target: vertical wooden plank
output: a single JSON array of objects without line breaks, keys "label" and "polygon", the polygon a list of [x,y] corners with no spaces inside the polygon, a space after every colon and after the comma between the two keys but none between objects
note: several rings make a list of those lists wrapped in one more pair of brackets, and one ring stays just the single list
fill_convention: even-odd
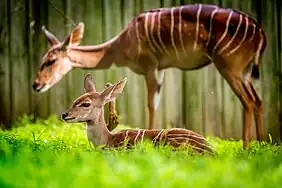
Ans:
[{"label": "vertical wooden plank", "polygon": [[[182,93],[182,71],[174,68],[170,68],[165,70],[164,82],[162,90],[162,98],[160,108],[163,112],[162,111],[163,126],[164,128],[169,127],[184,127],[182,120],[183,119],[182,114],[183,116],[182,109]],[[163,2],[162,0],[162,7],[168,7],[177,6],[181,3],[177,0],[177,1],[168,0],[164,0]]]},{"label": "vertical wooden plank", "polygon": [[[148,120],[149,114],[147,104],[148,104],[147,95],[147,90],[144,76],[137,75],[138,79],[134,84],[136,84],[137,88],[137,93],[138,93],[135,97],[136,102],[138,99],[138,116],[140,116],[141,120],[139,121],[143,124],[139,125],[140,128],[148,128],[149,124],[149,118]],[[144,0],[134,0],[135,2],[134,11],[136,16],[139,14],[144,11]],[[134,104],[135,102],[135,101],[131,103]]]},{"label": "vertical wooden plank", "polygon": [[34,73],[33,68],[33,45],[32,38],[34,33],[33,32],[34,21],[33,18],[33,7],[32,0],[25,0],[25,14],[26,24],[26,37],[25,35],[26,41],[26,48],[28,52],[27,55],[27,80],[28,100],[30,108],[28,112],[25,113],[31,114],[34,113],[35,109],[35,103],[34,105],[35,99],[34,101],[35,95],[34,91],[33,93],[32,85]]},{"label": "vertical wooden plank", "polygon": [[[68,79],[67,78],[68,84],[66,85],[66,89],[67,99],[67,106],[71,104],[77,97],[84,93],[83,85],[84,75],[84,70],[79,68],[74,68],[71,72],[66,75]],[[66,33],[71,33],[75,26],[76,27],[79,22],[83,22],[84,20],[84,16],[86,4],[86,0],[81,0],[79,4],[75,1],[71,0],[67,0],[66,3],[66,12],[67,16],[65,20],[67,31]],[[85,38],[84,36],[80,44],[81,45],[82,45],[86,42]],[[88,28],[87,22],[85,24],[85,30],[89,29]]]},{"label": "vertical wooden plank", "polygon": [[[221,116],[221,121],[223,133],[222,133],[225,138],[234,138],[234,139],[243,137],[242,136],[242,129],[243,123],[242,114],[243,112],[241,103],[238,98],[234,93],[226,81],[226,80],[221,77],[221,98],[222,103],[221,108],[222,108],[221,112],[222,118]],[[235,1],[227,0],[222,0],[220,7],[221,6],[225,8],[233,8],[239,10],[238,6],[239,2]],[[216,73],[219,74],[219,72]]]},{"label": "vertical wooden plank", "polygon": [[[104,12],[103,17],[104,22],[103,23],[104,26],[103,31],[105,35],[104,36],[104,40],[108,40],[112,38],[121,32],[122,26],[122,22],[120,4],[121,6],[121,0],[109,1],[111,0],[104,0],[103,3]],[[105,78],[106,82],[111,82],[113,83],[124,77],[124,68],[118,68],[114,65],[109,69],[104,71],[105,73]],[[127,118],[127,114],[125,110],[125,103],[127,99],[126,98],[121,96],[117,101],[117,109],[121,118],[120,122],[123,123],[125,122]],[[130,82],[128,82],[126,87],[125,90],[126,90],[131,87],[130,86]],[[104,85],[106,84],[105,82]]]},{"label": "vertical wooden plank", "polygon": [[278,60],[277,41],[278,34],[277,31],[277,12],[273,10],[275,10],[275,3],[269,3],[262,1],[261,4],[257,4],[257,13],[261,15],[257,19],[262,22],[263,27],[267,35],[268,42],[266,50],[263,57],[261,74],[262,78],[263,97],[264,113],[264,124],[266,128],[268,133],[271,134],[272,138],[276,140],[280,138],[279,131],[280,122],[279,121],[279,105],[277,101],[280,99],[278,87],[279,88],[278,64],[279,64]]},{"label": "vertical wooden plank", "polygon": [[279,87],[280,105],[280,124],[280,141],[282,137],[282,80],[281,82],[282,78],[282,17],[282,2],[279,0],[277,0],[276,3],[277,12],[278,30],[278,50],[279,54],[278,59],[279,69]]},{"label": "vertical wooden plank", "polygon": [[[55,1],[48,1],[48,25],[47,29],[51,32],[56,36],[62,41],[66,35],[66,31],[65,18],[64,13],[65,15],[65,1],[63,0],[59,0]],[[50,114],[55,113],[59,116],[65,109],[66,104],[67,102],[66,91],[67,77],[64,77],[55,85],[47,92],[50,92],[50,100],[49,102]]]},{"label": "vertical wooden plank", "polygon": [[[95,45],[103,42],[104,41],[103,34],[103,2],[102,0],[99,0],[95,1],[86,1],[85,5],[84,6],[84,12],[83,16],[85,24],[85,27],[83,43],[87,45]],[[99,90],[103,88],[106,82],[105,78],[105,70],[85,70],[84,73],[89,72],[91,72],[92,75],[96,86]],[[73,6],[77,5],[74,2]]]},{"label": "vertical wooden plank", "polygon": [[2,18],[0,21],[0,57],[1,61],[0,66],[0,102],[1,109],[0,110],[0,127],[2,127],[1,124],[2,124],[7,128],[11,127],[10,126],[10,97],[9,93],[10,87],[9,73],[10,75],[9,64],[9,51],[10,45],[9,41],[10,35],[9,36],[10,19],[8,18],[10,11],[9,1],[5,1],[0,4],[0,17]]},{"label": "vertical wooden plank", "polygon": [[[182,73],[182,77],[183,83],[182,85],[183,89],[183,120],[186,127],[187,128],[200,133],[204,133],[204,125],[205,119],[204,115],[205,109],[203,105],[204,104],[203,97],[203,88],[202,77],[207,68],[202,69],[193,71],[186,71]],[[183,3],[186,4],[191,4],[196,2],[189,0],[188,0],[184,0]]]},{"label": "vertical wooden plank", "polygon": [[[138,84],[140,81],[140,79],[144,79],[144,77],[136,74],[128,68],[123,68],[124,70],[124,76],[127,76],[128,80],[127,82],[128,82],[124,90],[125,106],[124,112],[127,114],[127,119],[122,122],[134,127],[145,128],[145,121],[142,117],[142,113],[144,113],[142,106],[142,105],[146,104],[146,102],[139,99],[138,95],[139,96],[145,95],[146,92],[144,86],[142,88],[142,85]],[[138,6],[138,4],[136,4],[132,1],[122,0],[121,8],[123,13],[122,16],[122,22],[123,28],[127,26],[132,20],[137,13],[137,12],[134,11],[135,7],[133,6]]]},{"label": "vertical wooden plank", "polygon": [[[206,135],[221,136],[223,135],[222,122],[222,109],[222,84],[221,80],[222,78],[220,74],[216,68],[213,63],[212,64],[203,69],[202,80],[203,84],[201,84],[202,86],[202,97],[203,102],[202,104],[203,112],[203,116],[204,130],[203,131]],[[219,2],[216,0],[206,0],[202,1],[194,1],[198,3],[217,4],[218,6]]]},{"label": "vertical wooden plank", "polygon": [[[161,98],[159,106],[156,112],[156,124],[155,128],[161,128],[166,126],[165,123],[163,116],[163,111],[165,107],[163,102],[163,98],[165,94],[164,86],[165,84],[163,84],[163,87],[161,89],[160,96]],[[145,11],[149,10],[153,8],[157,8],[160,7],[160,2],[158,1],[144,0],[143,3],[144,11]],[[149,111],[147,105],[148,98],[147,97],[147,88],[146,91],[146,95],[145,93],[146,100],[146,104],[145,102],[146,108],[146,114],[148,120],[149,118]],[[165,77],[166,75],[166,70],[165,72]],[[164,82],[165,83],[165,79]]]},{"label": "vertical wooden plank", "polygon": [[[43,33],[41,29],[42,25],[46,25],[47,24],[48,16],[48,2],[46,1],[41,2],[37,1],[32,1],[32,22],[34,23],[30,23],[31,30],[30,33],[32,39],[31,50],[30,56],[32,54],[31,58],[32,60],[32,80],[34,80],[37,72],[41,63],[41,61],[43,54],[47,51],[49,47],[47,44],[47,40]],[[48,116],[49,114],[49,92],[40,93],[36,93],[34,90],[32,93],[33,106],[32,107],[35,117],[40,117],[44,118]],[[31,89],[31,87],[32,83],[33,82],[29,83]]]},{"label": "vertical wooden plank", "polygon": [[11,108],[12,114],[11,119],[15,119],[20,116],[29,111],[29,103],[28,96],[29,92],[27,88],[29,84],[27,81],[28,64],[27,59],[27,54],[28,54],[26,46],[26,32],[27,32],[25,16],[25,0],[11,0],[11,7],[10,11],[11,17],[11,39],[10,37],[11,43],[11,53],[10,62],[11,69],[10,78],[10,91],[12,110]]}]

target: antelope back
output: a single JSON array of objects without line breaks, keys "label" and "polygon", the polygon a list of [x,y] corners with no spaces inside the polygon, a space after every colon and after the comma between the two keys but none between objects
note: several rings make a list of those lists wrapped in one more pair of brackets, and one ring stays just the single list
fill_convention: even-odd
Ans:
[{"label": "antelope back", "polygon": [[135,130],[124,130],[120,132],[113,135],[111,144],[115,147],[119,147],[125,144],[128,146],[133,146],[140,142],[147,140],[151,141],[154,146],[163,145],[169,145],[175,148],[182,147],[190,147],[194,151],[200,153],[205,153],[216,154],[215,150],[212,148],[210,143],[201,135],[195,132],[186,129],[174,128],[172,129],[155,129],[149,130],[145,129],[145,130],[141,129]]},{"label": "antelope back", "polygon": [[236,10],[218,7],[219,6],[204,4],[192,4],[177,7],[167,8],[159,8],[150,10],[139,15],[134,20],[134,24],[131,25],[133,31],[135,31],[137,40],[142,52],[142,45],[146,45],[149,47],[150,51],[156,54],[156,58],[165,59],[162,57],[168,57],[176,60],[180,62],[185,60],[194,56],[195,52],[200,52],[204,53],[211,58],[216,54],[229,56],[237,53],[234,52],[249,54],[257,56],[255,59],[257,63],[266,45],[266,37],[260,26],[255,19],[244,13]]}]

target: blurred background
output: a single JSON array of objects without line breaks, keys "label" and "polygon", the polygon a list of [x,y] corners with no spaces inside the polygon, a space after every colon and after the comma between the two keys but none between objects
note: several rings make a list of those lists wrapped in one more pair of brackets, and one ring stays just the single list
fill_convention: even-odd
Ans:
[{"label": "blurred background", "polygon": [[[233,8],[247,13],[257,19],[261,23],[267,35],[268,42],[261,66],[261,79],[255,83],[263,98],[264,112],[264,127],[266,132],[270,134],[274,140],[280,140],[282,131],[282,53],[281,49],[282,41],[282,6],[281,0],[201,0],[80,0],[0,0],[0,118],[0,122],[5,128],[10,128],[13,121],[25,114],[46,118],[52,114],[60,115],[71,104],[74,99],[83,93],[83,81],[85,72],[91,72],[98,89],[102,89],[107,82],[114,82],[127,75],[128,80],[124,93],[117,101],[118,112],[121,117],[121,123],[129,125],[133,127],[146,128],[148,123],[147,95],[144,78],[135,74],[127,68],[118,68],[114,66],[107,70],[86,70],[76,69],[67,74],[61,81],[48,91],[44,93],[35,93],[32,89],[32,82],[41,62],[42,55],[46,52],[49,47],[46,39],[41,30],[41,26],[45,25],[49,31],[62,40],[78,22],[85,22],[84,36],[81,45],[94,45],[110,39],[120,32],[136,15],[145,10],[160,7],[168,7],[192,3],[206,3],[219,5],[223,7]],[[164,84],[161,91],[161,100],[157,115],[157,127],[184,127],[206,135],[218,136],[222,138],[241,138],[242,133],[242,105],[212,64],[200,70],[184,72],[175,69],[167,69],[165,73]],[[255,131],[253,125],[253,136]]]}]

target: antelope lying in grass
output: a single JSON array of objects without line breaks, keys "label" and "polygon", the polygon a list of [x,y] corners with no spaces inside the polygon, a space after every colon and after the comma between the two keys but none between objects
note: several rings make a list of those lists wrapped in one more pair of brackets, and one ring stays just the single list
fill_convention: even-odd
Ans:
[{"label": "antelope lying in grass", "polygon": [[127,80],[127,77],[114,84],[110,85],[100,92],[96,91],[91,74],[86,74],[84,81],[84,87],[86,93],[76,99],[68,110],[62,114],[62,118],[67,122],[86,122],[87,128],[87,134],[88,138],[95,146],[104,145],[107,147],[120,147],[125,145],[130,146],[134,146],[138,142],[147,139],[152,141],[156,145],[161,143],[170,145],[176,148],[180,146],[189,147],[194,151],[201,153],[207,153],[214,154],[215,152],[206,139],[202,136],[190,130],[177,128],[169,129],[147,129],[125,130],[116,133],[112,133],[107,129],[104,117],[104,105],[109,102],[116,100],[117,97],[121,95]]}]

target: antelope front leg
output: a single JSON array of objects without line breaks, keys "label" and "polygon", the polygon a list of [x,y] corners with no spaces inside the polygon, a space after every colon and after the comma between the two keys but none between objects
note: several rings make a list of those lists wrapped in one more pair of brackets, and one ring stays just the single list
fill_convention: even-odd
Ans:
[{"label": "antelope front leg", "polygon": [[159,105],[160,99],[160,93],[161,87],[163,82],[164,72],[163,70],[159,71],[156,69],[153,70],[148,72],[148,73],[146,76],[146,81],[148,97],[148,101],[149,117],[149,129],[153,129],[155,127],[156,121],[156,111]]}]

